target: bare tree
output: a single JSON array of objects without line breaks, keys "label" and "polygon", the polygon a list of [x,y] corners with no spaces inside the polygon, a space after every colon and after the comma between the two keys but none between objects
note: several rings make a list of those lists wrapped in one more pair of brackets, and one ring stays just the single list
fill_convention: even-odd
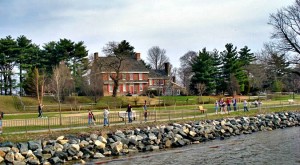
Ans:
[{"label": "bare tree", "polygon": [[62,124],[61,113],[61,103],[64,96],[64,92],[72,88],[73,88],[73,82],[70,70],[69,69],[65,64],[64,62],[60,62],[60,64],[53,69],[53,74],[50,83],[51,90],[52,90],[59,105],[60,119],[60,125]]},{"label": "bare tree", "polygon": [[38,104],[43,104],[44,87],[45,85],[45,77],[43,73],[41,74],[40,75],[39,70],[40,69],[36,68],[34,70],[34,78],[35,80],[33,82],[34,85],[36,90],[36,94],[38,102]]},{"label": "bare tree", "polygon": [[158,46],[154,46],[148,50],[148,54],[147,59],[149,62],[152,68],[156,70],[160,70],[164,68],[164,63],[169,62],[169,58],[166,55],[166,50],[164,49],[162,49]]},{"label": "bare tree", "polygon": [[[294,4],[287,7],[282,8],[277,11],[277,13],[270,14],[270,17],[269,24],[273,26],[273,29],[272,38],[276,40],[276,48],[282,51],[292,52],[296,53],[295,58],[289,62],[295,63],[299,63],[300,57],[299,58],[300,52],[299,38],[300,32],[300,0],[295,0]],[[300,75],[300,72],[298,72],[298,75]]]},{"label": "bare tree", "polygon": [[203,83],[197,83],[196,86],[197,91],[198,90],[200,97],[201,95],[202,104],[204,104],[204,101],[202,97],[204,92],[205,92],[207,88],[205,84]]},{"label": "bare tree", "polygon": [[189,51],[183,55],[180,59],[180,67],[178,71],[179,76],[183,85],[187,90],[188,93],[190,93],[189,91],[189,87],[192,74],[193,74],[192,69],[191,63],[192,59],[196,58],[197,57],[197,53],[193,51]]}]

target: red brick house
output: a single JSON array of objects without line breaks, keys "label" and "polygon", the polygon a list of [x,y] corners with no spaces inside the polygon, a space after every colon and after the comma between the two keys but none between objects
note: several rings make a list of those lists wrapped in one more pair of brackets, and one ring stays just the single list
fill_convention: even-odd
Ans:
[{"label": "red brick house", "polygon": [[140,57],[140,53],[136,53],[134,57],[129,57],[122,60],[121,65],[118,65],[119,69],[114,69],[111,66],[112,63],[121,62],[119,61],[114,61],[113,57],[98,57],[98,53],[94,53],[94,58],[100,61],[102,66],[101,67],[101,74],[103,83],[101,84],[103,87],[103,96],[111,96],[113,92],[113,88],[114,84],[112,77],[117,77],[117,71],[119,71],[119,87],[117,93],[118,96],[122,95],[126,95],[129,93],[134,95],[138,95],[145,94],[147,90],[156,90],[162,95],[166,95],[166,92],[169,86],[174,86],[170,83],[175,79],[170,79],[170,63],[165,63],[165,70],[152,70],[147,68],[143,62]]}]

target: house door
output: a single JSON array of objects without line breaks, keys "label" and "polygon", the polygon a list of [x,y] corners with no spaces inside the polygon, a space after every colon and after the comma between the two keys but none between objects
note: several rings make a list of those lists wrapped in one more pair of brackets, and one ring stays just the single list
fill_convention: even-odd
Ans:
[{"label": "house door", "polygon": [[133,94],[134,92],[134,85],[130,85],[130,93]]}]

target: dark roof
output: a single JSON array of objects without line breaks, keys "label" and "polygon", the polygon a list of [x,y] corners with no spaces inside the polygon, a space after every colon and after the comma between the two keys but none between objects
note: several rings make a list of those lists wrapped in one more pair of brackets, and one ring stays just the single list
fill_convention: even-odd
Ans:
[{"label": "dark roof", "polygon": [[166,74],[165,70],[157,70],[151,69],[149,73],[149,78],[168,78],[167,73]]},{"label": "dark roof", "polygon": [[[124,72],[149,72],[149,71],[141,60],[138,60],[132,57],[133,58],[127,58],[122,61],[121,66],[121,71]],[[116,58],[117,57],[109,56],[107,57],[99,57],[99,63],[103,65],[102,67],[102,71],[113,71],[108,65],[118,61]]]}]

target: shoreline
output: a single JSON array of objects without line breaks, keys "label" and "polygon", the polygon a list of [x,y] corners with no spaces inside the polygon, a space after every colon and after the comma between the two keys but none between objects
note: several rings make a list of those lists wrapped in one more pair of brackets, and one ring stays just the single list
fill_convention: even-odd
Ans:
[{"label": "shoreline", "polygon": [[155,151],[172,148],[180,147],[192,144],[198,144],[202,142],[209,141],[217,139],[221,140],[233,136],[244,134],[249,134],[260,131],[270,131],[274,129],[282,129],[288,127],[300,126],[300,112],[278,112],[280,113],[261,114],[251,117],[236,117],[212,120],[195,121],[182,123],[183,124],[174,123],[167,125],[159,125],[151,127],[122,130],[118,130],[114,132],[83,134],[78,136],[74,135],[68,135],[60,136],[55,139],[49,140],[36,140],[32,141],[15,143],[9,142],[4,142],[0,143],[0,162],[25,164],[25,162],[29,164],[55,164],[72,162],[84,163],[90,159],[99,159],[101,162],[101,158],[128,154],[142,152]]}]

